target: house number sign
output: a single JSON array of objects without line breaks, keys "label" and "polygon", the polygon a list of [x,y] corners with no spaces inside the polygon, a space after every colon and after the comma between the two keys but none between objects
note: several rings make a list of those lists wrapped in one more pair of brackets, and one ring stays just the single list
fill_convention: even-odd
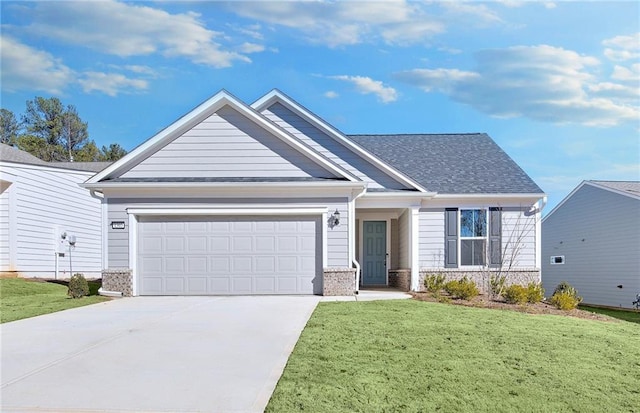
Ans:
[{"label": "house number sign", "polygon": [[114,229],[125,229],[125,222],[123,221],[112,221],[111,224],[111,228]]}]

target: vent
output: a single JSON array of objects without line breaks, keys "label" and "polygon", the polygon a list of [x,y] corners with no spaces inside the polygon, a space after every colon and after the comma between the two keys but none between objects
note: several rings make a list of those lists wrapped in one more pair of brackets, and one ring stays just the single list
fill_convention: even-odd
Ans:
[{"label": "vent", "polygon": [[551,256],[550,260],[550,264],[553,265],[560,265],[565,263],[565,257],[563,256]]}]

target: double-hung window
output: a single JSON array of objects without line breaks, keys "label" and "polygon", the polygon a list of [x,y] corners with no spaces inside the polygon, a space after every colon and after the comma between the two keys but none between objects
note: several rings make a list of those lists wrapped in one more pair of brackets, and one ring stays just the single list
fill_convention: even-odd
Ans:
[{"label": "double-hung window", "polygon": [[478,266],[485,265],[486,261],[487,239],[487,211],[484,209],[460,209],[460,253],[461,265],[470,266]]}]

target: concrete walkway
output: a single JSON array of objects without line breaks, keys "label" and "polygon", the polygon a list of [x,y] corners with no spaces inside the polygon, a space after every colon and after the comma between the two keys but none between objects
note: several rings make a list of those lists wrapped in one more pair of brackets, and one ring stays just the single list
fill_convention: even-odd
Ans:
[{"label": "concrete walkway", "polygon": [[262,412],[266,405],[302,330],[321,297],[146,297],[121,299],[1,325],[1,411],[6,412],[237,412]]}]

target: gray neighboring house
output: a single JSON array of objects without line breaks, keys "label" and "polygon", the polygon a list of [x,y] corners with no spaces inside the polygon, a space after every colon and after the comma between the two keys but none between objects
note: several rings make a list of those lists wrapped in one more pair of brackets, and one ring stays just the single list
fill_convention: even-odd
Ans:
[{"label": "gray neighboring house", "polygon": [[[69,278],[71,270],[82,273],[89,277],[100,277],[104,264],[102,260],[102,204],[99,198],[92,197],[89,191],[77,186],[111,163],[105,162],[46,162],[26,152],[4,144],[0,144],[0,272],[25,277],[56,278]],[[63,234],[76,236],[76,245],[72,247],[70,262],[68,238],[62,239]]]},{"label": "gray neighboring house", "polygon": [[549,296],[561,281],[566,281],[576,288],[584,303],[602,306],[632,308],[632,303],[640,292],[640,181],[605,181],[585,180],[551,211],[542,221],[542,275],[543,285]]},{"label": "gray neighboring house", "polygon": [[467,275],[480,282],[488,269],[509,266],[519,281],[540,281],[540,214],[546,198],[543,192],[487,134],[347,136],[277,89],[248,105],[223,90],[81,185],[103,197],[106,265],[103,274],[103,294],[144,295],[308,294],[351,295],[366,287],[395,286],[405,290],[421,290],[426,274],[443,273],[453,278]]}]

